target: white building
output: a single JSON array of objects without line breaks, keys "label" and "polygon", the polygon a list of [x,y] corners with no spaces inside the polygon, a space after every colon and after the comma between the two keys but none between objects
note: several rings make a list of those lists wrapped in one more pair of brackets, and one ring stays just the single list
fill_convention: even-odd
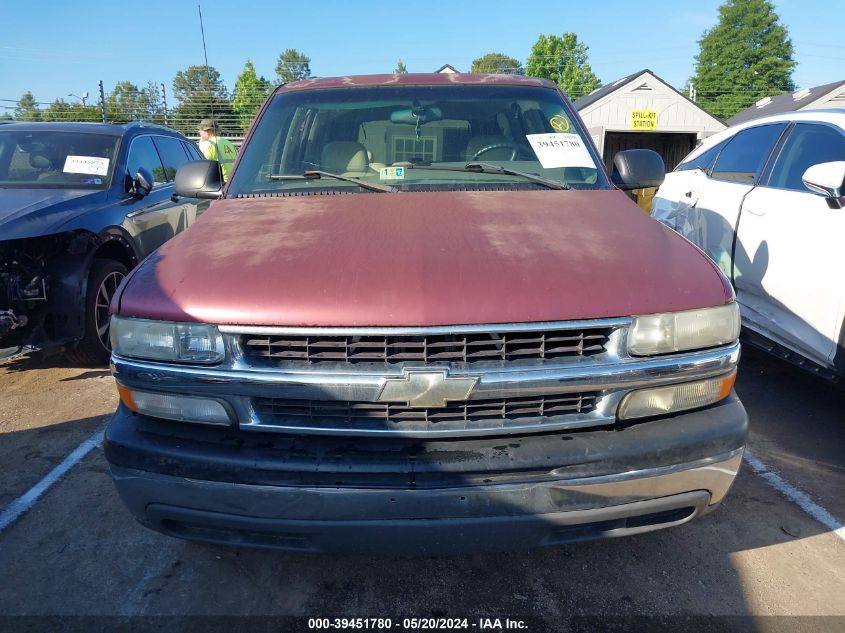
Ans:
[{"label": "white building", "polygon": [[612,157],[621,150],[640,148],[655,150],[663,157],[667,171],[672,170],[696,145],[699,140],[725,129],[725,124],[705,111],[691,100],[647,69],[607,84],[574,102],[602,156],[608,169],[612,169]]}]

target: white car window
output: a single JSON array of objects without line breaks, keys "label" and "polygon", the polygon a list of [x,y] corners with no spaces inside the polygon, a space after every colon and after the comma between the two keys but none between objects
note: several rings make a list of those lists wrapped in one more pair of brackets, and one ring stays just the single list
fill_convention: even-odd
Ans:
[{"label": "white car window", "polygon": [[808,191],[802,181],[803,174],[810,166],[824,162],[845,161],[845,135],[840,131],[829,126],[818,124],[798,123],[790,133],[781,150],[773,168],[768,184],[771,187],[804,192]]},{"label": "white car window", "polygon": [[719,156],[711,174],[712,177],[721,180],[746,184],[754,183],[763,167],[771,149],[777,140],[785,124],[773,124],[755,127],[740,131],[730,141]]},{"label": "white car window", "polygon": [[710,149],[691,159],[686,160],[677,166],[674,171],[683,171],[699,169],[703,171],[709,170],[718,155],[728,142],[727,140],[719,143]]}]

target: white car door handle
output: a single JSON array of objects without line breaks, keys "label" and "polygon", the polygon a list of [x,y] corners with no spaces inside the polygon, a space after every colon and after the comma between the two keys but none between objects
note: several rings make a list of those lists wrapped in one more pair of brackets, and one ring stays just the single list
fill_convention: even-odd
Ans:
[{"label": "white car door handle", "polygon": [[762,216],[766,214],[766,211],[763,209],[747,208],[743,209],[748,212],[750,214],[757,216]]}]

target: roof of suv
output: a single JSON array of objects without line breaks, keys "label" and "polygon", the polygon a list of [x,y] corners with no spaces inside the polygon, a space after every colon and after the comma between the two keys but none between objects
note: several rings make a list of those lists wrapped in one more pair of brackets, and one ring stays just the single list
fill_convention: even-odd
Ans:
[{"label": "roof of suv", "polygon": [[158,124],[139,121],[134,121],[124,124],[108,124],[89,122],[14,122],[4,126],[4,130],[16,130],[31,131],[50,130],[64,132],[78,132],[122,136],[128,131],[136,129],[153,130],[181,135],[177,130]]},{"label": "roof of suv", "polygon": [[406,73],[398,74],[355,75],[349,76],[305,79],[280,86],[276,89],[276,93],[283,91],[295,90],[332,88],[419,85],[480,84],[486,84],[526,86],[533,86],[557,89],[557,85],[549,80],[510,74],[499,74],[495,75],[455,73]]}]

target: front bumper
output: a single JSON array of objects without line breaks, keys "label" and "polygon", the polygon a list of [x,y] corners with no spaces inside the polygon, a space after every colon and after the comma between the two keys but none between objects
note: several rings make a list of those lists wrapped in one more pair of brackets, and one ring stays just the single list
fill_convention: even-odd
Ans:
[{"label": "front bumper", "polygon": [[316,552],[431,554],[523,548],[639,533],[684,523],[714,508],[724,498],[739,469],[747,431],[747,416],[735,394],[709,408],[618,428],[506,437],[439,440],[276,436],[163,422],[118,409],[107,429],[105,448],[117,488],[124,502],[142,524],[172,536],[217,543]]}]

